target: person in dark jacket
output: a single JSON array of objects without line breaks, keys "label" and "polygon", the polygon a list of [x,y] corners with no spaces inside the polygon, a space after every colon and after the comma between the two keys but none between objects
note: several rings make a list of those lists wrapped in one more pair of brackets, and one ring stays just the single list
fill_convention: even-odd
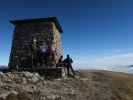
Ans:
[{"label": "person in dark jacket", "polygon": [[63,67],[63,56],[61,55],[56,66],[57,67]]},{"label": "person in dark jacket", "polygon": [[72,59],[72,57],[71,59],[69,55],[67,55],[66,60],[65,58],[63,62],[64,64],[64,65],[67,69],[67,75],[70,76],[71,75],[70,72],[71,71],[74,77],[75,73],[72,67],[73,60]]}]

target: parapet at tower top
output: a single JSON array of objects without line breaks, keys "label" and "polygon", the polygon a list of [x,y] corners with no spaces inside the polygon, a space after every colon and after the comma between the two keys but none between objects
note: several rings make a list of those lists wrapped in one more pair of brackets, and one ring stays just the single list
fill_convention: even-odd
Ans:
[{"label": "parapet at tower top", "polygon": [[58,19],[56,18],[58,17],[48,17],[46,18],[37,18],[25,19],[19,20],[21,19],[17,20],[19,19],[15,20],[10,20],[11,23],[15,25],[22,23],[26,23],[33,22],[31,23],[36,22],[54,22],[56,26],[60,33],[64,32],[63,31],[63,30],[60,24],[59,23]]}]

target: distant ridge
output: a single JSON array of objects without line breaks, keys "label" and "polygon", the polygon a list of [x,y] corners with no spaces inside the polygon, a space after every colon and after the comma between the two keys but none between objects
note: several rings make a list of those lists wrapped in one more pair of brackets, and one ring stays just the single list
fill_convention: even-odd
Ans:
[{"label": "distant ridge", "polygon": [[6,65],[0,65],[0,69],[3,68],[8,68],[8,66]]},{"label": "distant ridge", "polygon": [[128,67],[130,68],[133,67],[133,65],[129,65]]},{"label": "distant ridge", "polygon": [[0,71],[4,72],[8,72],[9,67],[5,65],[0,65]]}]

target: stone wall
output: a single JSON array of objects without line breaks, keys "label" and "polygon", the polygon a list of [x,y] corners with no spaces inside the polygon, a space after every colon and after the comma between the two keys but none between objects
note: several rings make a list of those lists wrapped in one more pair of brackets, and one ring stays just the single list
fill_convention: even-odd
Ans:
[{"label": "stone wall", "polygon": [[[57,28],[56,27],[54,23],[52,23],[53,25],[54,38],[53,43],[53,48],[55,48],[56,52],[56,57],[55,55],[56,60],[60,59],[59,58],[63,53],[63,51],[61,45],[61,34]],[[56,61],[56,62],[57,62],[58,61]]]},{"label": "stone wall", "polygon": [[10,57],[9,66],[12,69],[18,69],[22,67],[25,68],[32,68],[33,62],[33,58],[34,52],[33,48],[34,48],[33,44],[33,40],[35,37],[37,41],[37,45],[40,46],[47,47],[48,43],[46,42],[48,41],[53,45],[51,45],[54,50],[57,51],[54,56],[57,63],[60,53],[60,48],[61,50],[60,43],[60,34],[54,23],[50,22],[39,22],[37,23],[27,23],[17,24],[15,27],[15,29],[13,35],[12,45]]}]

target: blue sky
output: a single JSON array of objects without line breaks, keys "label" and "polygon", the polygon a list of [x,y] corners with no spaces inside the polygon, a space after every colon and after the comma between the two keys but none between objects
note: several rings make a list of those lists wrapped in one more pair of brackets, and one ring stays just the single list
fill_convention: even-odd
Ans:
[{"label": "blue sky", "polygon": [[[52,16],[56,16],[59,20],[64,32],[62,35],[62,46],[64,50],[64,54],[70,54],[73,58],[75,62],[74,65],[79,68],[106,68],[103,66],[109,66],[124,65],[133,64],[133,28],[133,11],[132,13],[133,5],[133,0],[1,0],[0,5],[0,44],[0,64],[3,65],[8,64],[8,62],[10,51],[12,37],[13,27],[9,22],[9,20],[14,19],[32,18],[36,18]],[[105,67],[108,68],[110,67]]]}]

